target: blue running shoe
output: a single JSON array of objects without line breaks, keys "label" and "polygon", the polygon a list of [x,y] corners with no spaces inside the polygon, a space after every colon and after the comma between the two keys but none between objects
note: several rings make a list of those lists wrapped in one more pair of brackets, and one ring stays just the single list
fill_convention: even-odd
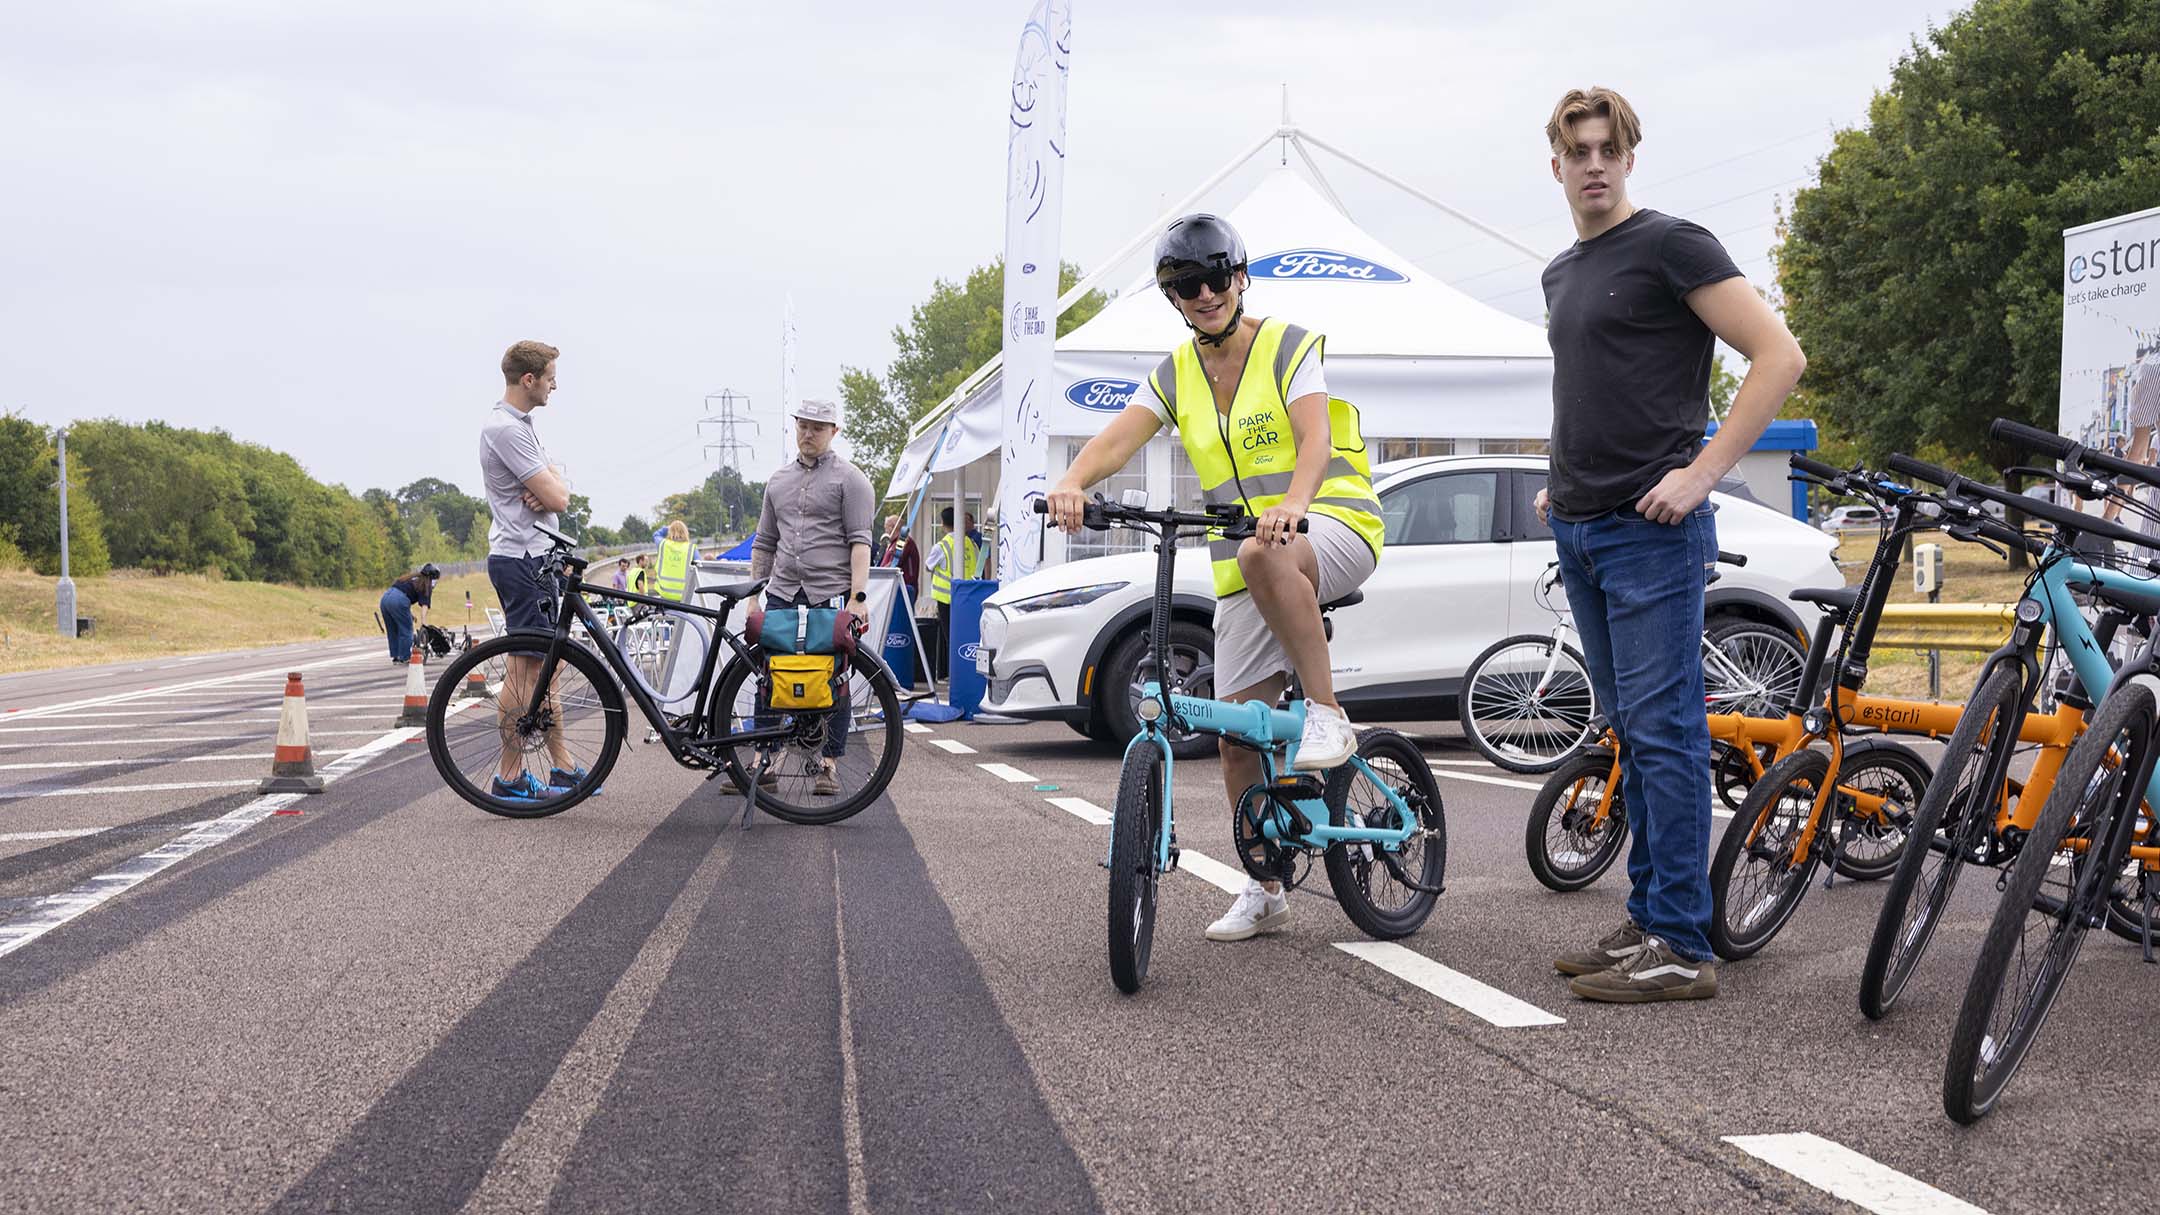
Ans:
[{"label": "blue running shoe", "polygon": [[493,796],[507,800],[530,801],[534,802],[546,800],[558,795],[559,791],[547,786],[542,786],[530,772],[522,772],[515,781],[506,782],[498,775],[492,779],[490,791]]},{"label": "blue running shoe", "polygon": [[[549,789],[557,793],[566,792],[574,787],[587,776],[587,769],[581,766],[566,771],[560,768],[550,768]],[[604,785],[594,788],[589,796],[600,796],[604,789]]]}]

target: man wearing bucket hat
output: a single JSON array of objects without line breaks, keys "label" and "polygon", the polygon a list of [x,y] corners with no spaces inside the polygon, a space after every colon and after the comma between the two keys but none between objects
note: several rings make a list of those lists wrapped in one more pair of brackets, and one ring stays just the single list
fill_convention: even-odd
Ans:
[{"label": "man wearing bucket hat", "polygon": [[[768,478],[752,548],[752,577],[771,577],[766,589],[767,610],[795,607],[843,607],[853,615],[858,634],[867,621],[867,585],[876,498],[866,475],[832,449],[841,421],[839,405],[829,400],[803,400],[792,409],[796,455]],[[812,792],[823,797],[841,793],[836,763],[845,750],[847,727],[844,704],[835,710],[836,722],[828,731]],[[767,771],[764,783],[777,784],[783,774]]]}]

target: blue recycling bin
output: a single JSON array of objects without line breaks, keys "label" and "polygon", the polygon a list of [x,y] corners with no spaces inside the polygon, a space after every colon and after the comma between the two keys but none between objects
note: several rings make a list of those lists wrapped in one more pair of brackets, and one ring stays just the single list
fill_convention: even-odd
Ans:
[{"label": "blue recycling bin", "polygon": [[985,602],[1000,584],[992,580],[957,580],[953,583],[947,658],[950,677],[949,703],[969,719],[978,711],[987,689],[985,679],[977,670],[981,616]]},{"label": "blue recycling bin", "polygon": [[915,684],[916,656],[911,622],[913,611],[912,596],[903,583],[895,595],[890,619],[884,633],[882,656],[886,665],[892,673],[898,687],[910,690]]}]

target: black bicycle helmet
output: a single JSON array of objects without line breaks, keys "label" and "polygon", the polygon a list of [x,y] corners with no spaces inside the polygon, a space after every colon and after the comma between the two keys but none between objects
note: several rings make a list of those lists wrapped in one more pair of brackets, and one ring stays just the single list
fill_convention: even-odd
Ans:
[{"label": "black bicycle helmet", "polygon": [[[1174,220],[1158,240],[1154,258],[1156,281],[1167,297],[1172,281],[1184,275],[1218,270],[1241,271],[1249,261],[1243,239],[1227,220],[1209,213],[1193,213]],[[1218,346],[1237,330],[1244,310],[1241,293],[1229,322],[1219,334],[1204,333],[1186,321],[1200,343]]]},{"label": "black bicycle helmet", "polygon": [[433,563],[427,563],[422,566],[419,571],[421,576],[429,578],[441,578],[441,571],[439,567]]}]

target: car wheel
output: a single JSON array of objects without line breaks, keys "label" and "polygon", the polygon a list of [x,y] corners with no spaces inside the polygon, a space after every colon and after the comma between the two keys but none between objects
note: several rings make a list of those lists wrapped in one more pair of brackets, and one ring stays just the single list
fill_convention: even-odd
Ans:
[{"label": "car wheel", "polygon": [[[1153,676],[1145,627],[1135,629],[1113,646],[1094,683],[1095,717],[1101,724],[1104,743],[1121,749],[1140,729],[1137,708],[1141,685]],[[1170,633],[1171,658],[1175,668],[1173,675],[1188,696],[1213,697],[1213,637],[1211,628],[1189,621],[1172,621]],[[1211,737],[1170,733],[1172,751],[1178,758],[1191,759],[1213,754],[1217,746]]]}]

